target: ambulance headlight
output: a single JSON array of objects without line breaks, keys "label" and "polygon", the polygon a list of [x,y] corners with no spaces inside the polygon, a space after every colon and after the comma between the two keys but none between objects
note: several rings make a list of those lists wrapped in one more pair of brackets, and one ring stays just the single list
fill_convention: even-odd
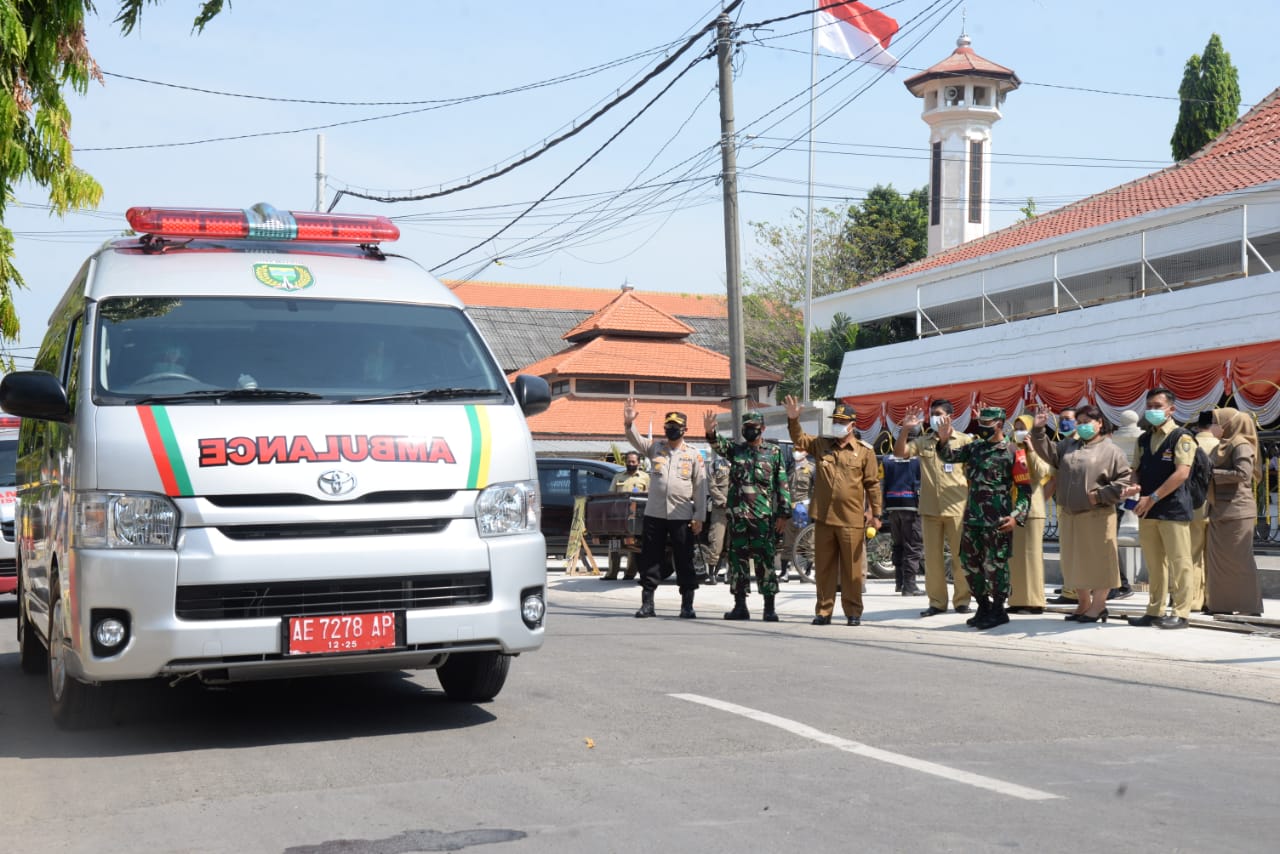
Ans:
[{"label": "ambulance headlight", "polygon": [[517,482],[494,484],[485,489],[478,495],[475,511],[477,528],[481,537],[487,537],[536,532],[540,531],[540,500],[536,481],[522,481]]},{"label": "ambulance headlight", "polygon": [[168,549],[175,547],[179,517],[177,508],[167,497],[153,494],[83,492],[76,495],[74,507],[74,529],[75,545],[84,548]]}]

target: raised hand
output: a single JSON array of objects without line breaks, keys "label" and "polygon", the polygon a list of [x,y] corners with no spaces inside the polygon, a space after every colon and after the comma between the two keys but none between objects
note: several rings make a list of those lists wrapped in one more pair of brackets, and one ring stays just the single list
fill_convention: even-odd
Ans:
[{"label": "raised hand", "polygon": [[708,434],[712,434],[716,432],[716,415],[712,410],[707,410],[704,414],[704,431]]},{"label": "raised hand", "polygon": [[787,395],[784,400],[787,418],[790,420],[796,420],[800,417],[801,411],[801,407],[799,402],[794,395]]},{"label": "raised hand", "polygon": [[937,437],[939,442],[945,444],[952,434],[952,417],[945,413],[938,416],[939,422],[937,430]]},{"label": "raised hand", "polygon": [[625,400],[623,414],[625,427],[630,427],[634,422],[638,414],[635,397],[632,397]]},{"label": "raised hand", "polygon": [[908,407],[901,422],[901,427],[909,431],[917,427],[923,422],[923,408],[917,405],[913,405]]},{"label": "raised hand", "polygon": [[1048,422],[1048,408],[1041,404],[1036,406],[1035,413],[1033,419],[1033,428],[1045,428]]}]

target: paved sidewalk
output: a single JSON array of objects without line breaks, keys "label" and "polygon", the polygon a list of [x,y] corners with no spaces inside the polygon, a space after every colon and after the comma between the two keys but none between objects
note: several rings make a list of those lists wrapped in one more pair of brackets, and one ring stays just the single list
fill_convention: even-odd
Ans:
[{"label": "paved sidewalk", "polygon": [[[1261,668],[1280,676],[1280,624],[1267,630],[1271,634],[1248,634],[1201,627],[1215,622],[1209,617],[1192,616],[1197,628],[1173,631],[1127,626],[1123,614],[1141,615],[1146,607],[1146,595],[1142,593],[1108,604],[1113,618],[1107,623],[1082,625],[1062,620],[1069,608],[1048,609],[1043,615],[1013,615],[1010,624],[981,633],[963,625],[970,614],[949,613],[928,618],[919,618],[919,612],[929,606],[926,596],[904,597],[894,592],[892,580],[869,579],[864,597],[864,611],[861,628],[845,627],[837,598],[836,613],[830,627],[810,627],[814,605],[814,586],[793,580],[781,585],[776,608],[788,632],[798,623],[813,631],[864,631],[870,629],[889,629],[928,634],[939,631],[959,641],[958,634],[1013,639],[1032,639],[1064,650],[1133,653],[1169,660]],[[550,590],[574,594],[587,594],[623,609],[639,607],[639,588],[634,582],[606,581],[597,576],[565,576],[558,562],[548,564]],[[727,584],[700,587],[694,603],[700,619],[722,621],[723,612],[733,606]],[[659,617],[674,618],[679,608],[679,591],[673,583],[664,583],[655,596]],[[762,598],[754,591],[748,599],[753,625],[773,625],[760,623]],[[1280,600],[1264,600],[1264,618],[1280,618]]]}]

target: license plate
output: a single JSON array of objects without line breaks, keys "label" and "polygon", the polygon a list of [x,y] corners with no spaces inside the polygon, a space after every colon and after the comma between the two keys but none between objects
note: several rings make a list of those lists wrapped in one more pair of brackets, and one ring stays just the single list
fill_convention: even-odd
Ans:
[{"label": "license plate", "polygon": [[345,615],[321,615],[290,617],[288,621],[286,653],[290,655],[325,653],[342,653],[397,648],[397,620],[394,611]]}]

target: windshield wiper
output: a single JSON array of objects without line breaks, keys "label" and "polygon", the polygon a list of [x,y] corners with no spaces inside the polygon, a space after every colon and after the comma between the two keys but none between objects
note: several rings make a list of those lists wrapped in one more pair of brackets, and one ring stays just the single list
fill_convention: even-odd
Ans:
[{"label": "windshield wiper", "polygon": [[139,398],[132,402],[136,404],[160,402],[167,403],[187,401],[257,400],[311,400],[322,399],[321,395],[310,392],[280,389],[241,388],[237,389],[204,389],[178,393],[150,395]]},{"label": "windshield wiper", "polygon": [[346,402],[351,403],[372,403],[394,401],[439,400],[441,399],[486,397],[504,395],[504,390],[489,388],[462,388],[454,387],[449,388],[419,389],[384,395],[353,398]]}]

